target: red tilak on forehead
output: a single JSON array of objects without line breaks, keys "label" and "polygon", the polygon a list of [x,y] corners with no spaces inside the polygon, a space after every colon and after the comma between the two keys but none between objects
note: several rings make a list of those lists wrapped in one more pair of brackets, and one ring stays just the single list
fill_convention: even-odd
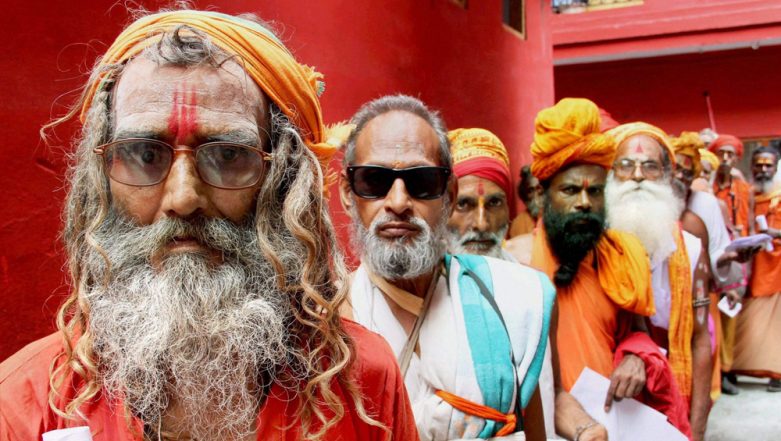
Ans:
[{"label": "red tilak on forehead", "polygon": [[634,152],[637,153],[641,154],[644,153],[641,142],[638,139],[635,143],[635,145]]},{"label": "red tilak on forehead", "polygon": [[483,196],[485,193],[482,181],[478,183],[477,192],[479,196]]},{"label": "red tilak on forehead", "polygon": [[197,97],[194,87],[184,82],[177,87],[173,94],[173,103],[171,112],[168,123],[169,135],[173,139],[174,145],[179,145],[194,135],[197,129],[196,116],[196,109]]},{"label": "red tilak on forehead", "polygon": [[582,184],[584,189],[588,189],[590,183],[588,179],[583,179]]}]

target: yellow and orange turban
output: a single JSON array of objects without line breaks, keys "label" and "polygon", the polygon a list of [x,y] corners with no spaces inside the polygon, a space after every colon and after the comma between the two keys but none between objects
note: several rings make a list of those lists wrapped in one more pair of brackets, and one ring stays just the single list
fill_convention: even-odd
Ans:
[{"label": "yellow and orange turban", "polygon": [[[235,56],[247,73],[263,91],[299,129],[306,145],[318,158],[324,172],[337,147],[326,143],[327,136],[318,95],[323,88],[322,75],[309,67],[298,63],[284,45],[269,31],[257,23],[237,17],[211,11],[180,10],[149,15],[134,22],[123,31],[108,49],[97,67],[98,72],[101,68],[126,62],[137,56],[146,48],[160,41],[163,33],[184,25],[208,36],[211,42],[229,54]],[[81,114],[82,123],[97,92],[103,87],[107,72],[95,76],[85,90]]]},{"label": "yellow and orange turban", "polygon": [[453,172],[458,177],[473,175],[489,180],[495,183],[506,192],[508,199],[512,197],[512,190],[508,154],[503,144],[499,138],[488,130],[477,128],[465,128],[452,130],[447,134],[451,145],[451,151],[453,162]]},{"label": "yellow and orange turban", "polygon": [[607,168],[611,166],[615,152],[615,142],[611,137],[600,132],[601,121],[599,108],[589,100],[581,98],[565,98],[552,107],[547,108],[539,112],[535,120],[535,130],[534,141],[531,146],[532,162],[531,171],[541,181],[549,179],[563,168],[572,164],[594,164]]},{"label": "yellow and orange turban", "polygon": [[686,156],[692,159],[693,165],[694,176],[698,178],[702,170],[700,150],[704,148],[704,143],[697,132],[685,131],[678,137],[671,138],[670,141],[674,149],[676,154]]},{"label": "yellow and orange turban", "polygon": [[720,165],[720,161],[718,157],[712,152],[704,148],[699,150],[701,161],[705,161],[709,163],[714,171],[718,169]]},{"label": "yellow and orange turban", "polygon": [[708,146],[708,150],[714,153],[718,153],[719,149],[725,146],[733,146],[739,159],[743,156],[744,148],[742,141],[738,138],[732,135],[720,135]]},{"label": "yellow and orange turban", "polygon": [[608,131],[607,134],[611,135],[615,140],[617,146],[630,137],[642,134],[650,137],[657,141],[666,151],[671,163],[675,165],[675,151],[670,143],[668,135],[660,128],[644,122],[634,122],[632,123],[623,124]]}]

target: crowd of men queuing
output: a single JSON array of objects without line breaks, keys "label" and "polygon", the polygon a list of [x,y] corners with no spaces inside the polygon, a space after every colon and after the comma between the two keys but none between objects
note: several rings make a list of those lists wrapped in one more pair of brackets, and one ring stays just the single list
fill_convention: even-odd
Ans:
[{"label": "crowd of men queuing", "polygon": [[[734,374],[769,378],[768,391],[781,391],[781,188],[775,179],[779,152],[764,146],[751,152],[751,177],[734,167],[745,151],[742,142],[731,135],[687,132],[674,136],[648,123],[615,124],[589,99],[566,98],[536,115],[531,164],[522,168],[516,192],[506,148],[496,135],[482,128],[448,129],[439,114],[414,97],[390,94],[362,105],[347,126],[326,127],[320,108],[323,76],[297,61],[269,28],[255,16],[181,10],[146,15],[128,26],[101,57],[73,110],[54,125],[79,117],[83,130],[74,144],[62,236],[67,251],[71,293],[58,312],[56,333],[32,343],[0,365],[0,440],[38,440],[82,428],[92,440],[372,440],[529,439],[608,440],[608,432],[570,392],[586,367],[610,379],[603,409],[632,397],[657,410],[688,439],[703,440],[710,408],[720,393],[739,393]],[[361,263],[352,274],[346,269],[327,208],[326,187],[338,178],[338,197],[353,223],[351,243]],[[724,297],[728,310],[742,303],[742,311],[732,319],[716,306]],[[328,163],[340,147],[345,157],[334,174]],[[526,209],[515,214],[515,195]]]}]

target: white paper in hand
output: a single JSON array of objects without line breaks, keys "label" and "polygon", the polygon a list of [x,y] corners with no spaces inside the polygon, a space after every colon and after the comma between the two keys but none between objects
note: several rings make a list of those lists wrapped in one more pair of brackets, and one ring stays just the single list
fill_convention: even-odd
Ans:
[{"label": "white paper in hand", "polygon": [[687,438],[668,422],[665,415],[633,399],[625,399],[619,402],[613,402],[610,412],[606,413],[604,409],[604,403],[610,383],[608,379],[588,368],[585,367],[570,393],[581,403],[586,412],[590,415],[607,429],[610,441],[687,441]]},{"label": "white paper in hand", "polygon": [[729,317],[733,318],[741,311],[742,307],[742,303],[737,303],[732,307],[730,307],[729,302],[726,296],[719,301],[718,306],[719,310]]},{"label": "white paper in hand", "polygon": [[43,441],[92,441],[92,439],[89,427],[85,426],[62,429],[46,432],[42,436]]}]

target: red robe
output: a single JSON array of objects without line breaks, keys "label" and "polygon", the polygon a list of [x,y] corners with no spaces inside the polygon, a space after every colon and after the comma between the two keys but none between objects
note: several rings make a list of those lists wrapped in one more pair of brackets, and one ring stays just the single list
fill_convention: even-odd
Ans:
[{"label": "red robe", "polygon": [[[101,394],[81,408],[88,421],[67,421],[56,415],[48,406],[49,380],[49,369],[54,358],[61,350],[61,335],[56,333],[28,345],[0,365],[0,441],[18,440],[23,441],[40,440],[45,432],[62,428],[89,425],[94,441],[125,441],[136,440],[126,422],[121,407],[111,403]],[[388,432],[365,423],[358,417],[348,393],[334,380],[333,389],[345,405],[345,415],[327,433],[325,440],[356,441],[389,439],[391,433],[394,440],[417,440],[418,436],[406,390],[392,351],[383,338],[348,320],[344,320],[344,327],[355,343],[356,351],[352,374],[362,394],[367,412],[388,428]],[[274,385],[259,415],[258,440],[300,440],[299,427],[292,414],[297,405],[296,398],[285,400],[286,392]],[[67,397],[72,397],[76,391],[72,381],[66,381],[68,388],[62,392]],[[133,422],[137,430],[142,427],[138,420]]]}]

